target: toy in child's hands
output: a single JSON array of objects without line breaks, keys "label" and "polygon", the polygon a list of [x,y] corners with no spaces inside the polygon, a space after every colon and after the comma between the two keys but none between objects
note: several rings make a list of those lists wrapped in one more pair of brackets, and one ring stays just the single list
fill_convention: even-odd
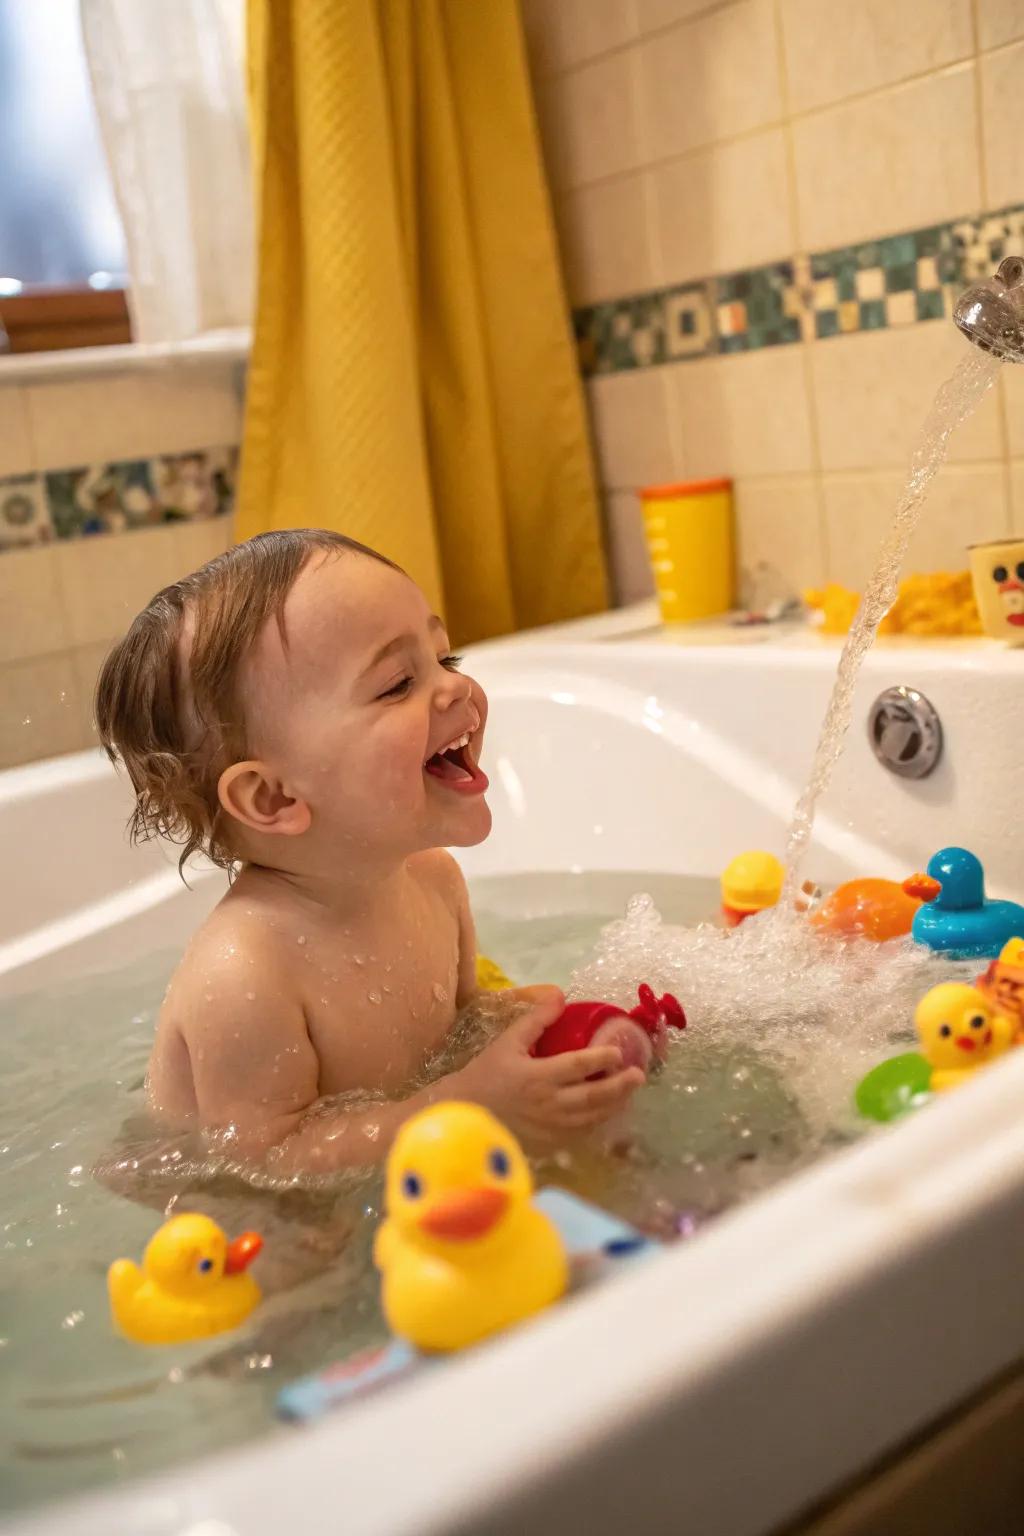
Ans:
[{"label": "toy in child's hands", "polygon": [[639,1004],[629,1012],[611,1003],[582,1001],[568,1004],[564,1011],[543,1033],[531,1049],[535,1057],[549,1057],[594,1046],[614,1045],[620,1049],[623,1069],[637,1065],[646,1072],[654,1059],[663,1059],[666,1050],[668,1029],[683,1030],[686,1026],[685,1012],[675,996],[666,993],[659,1001],[648,984],[639,986]]},{"label": "toy in child's hands", "polygon": [[113,1320],[120,1332],[134,1342],[153,1345],[185,1343],[239,1327],[261,1300],[261,1290],[247,1270],[260,1251],[263,1240],[254,1232],[246,1232],[229,1244],[222,1230],[209,1217],[183,1212],[160,1226],[144,1250],[141,1268],[129,1260],[117,1260],[108,1270],[108,1290]]},{"label": "toy in child's hands", "polygon": [[431,1106],[410,1118],[400,1129],[388,1157],[386,1172],[386,1218],[375,1235],[374,1260],[382,1275],[382,1310],[393,1333],[425,1352],[450,1351],[466,1347],[547,1307],[565,1292],[570,1274],[564,1245],[552,1221],[532,1203],[533,1187],[529,1166],[517,1141],[495,1117],[478,1105],[452,1101]]}]

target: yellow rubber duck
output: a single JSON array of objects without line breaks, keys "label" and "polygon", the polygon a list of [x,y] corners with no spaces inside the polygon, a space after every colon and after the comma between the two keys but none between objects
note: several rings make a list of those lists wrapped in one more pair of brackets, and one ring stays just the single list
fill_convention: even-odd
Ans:
[{"label": "yellow rubber duck", "polygon": [[373,1258],[382,1275],[382,1299],[385,1316],[394,1333],[424,1351],[450,1351],[469,1346],[545,1308],[563,1294],[568,1282],[568,1260],[559,1234],[549,1219],[532,1205],[532,1177],[519,1143],[494,1116],[478,1105],[446,1101],[420,1112],[402,1126],[387,1161],[386,1192],[387,1218],[377,1231]]},{"label": "yellow rubber duck", "polygon": [[262,1239],[254,1232],[246,1232],[229,1244],[222,1230],[206,1216],[184,1213],[171,1218],[155,1234],[145,1249],[141,1268],[125,1258],[112,1263],[108,1272],[108,1290],[113,1320],[120,1333],[135,1342],[156,1345],[182,1343],[211,1336],[241,1325],[262,1298],[255,1280],[245,1271],[262,1247]]},{"label": "yellow rubber duck", "polygon": [[726,926],[736,927],[748,917],[776,905],[780,897],[784,880],[784,869],[780,860],[773,854],[759,850],[748,850],[734,858],[723,872],[720,883],[722,915]]},{"label": "yellow rubber duck", "polygon": [[941,1092],[964,1083],[977,1070],[1008,1050],[1012,1042],[1013,1027],[976,988],[962,983],[945,983],[931,989],[919,1004],[914,1016],[922,1053],[933,1068],[929,1086],[932,1092]]}]

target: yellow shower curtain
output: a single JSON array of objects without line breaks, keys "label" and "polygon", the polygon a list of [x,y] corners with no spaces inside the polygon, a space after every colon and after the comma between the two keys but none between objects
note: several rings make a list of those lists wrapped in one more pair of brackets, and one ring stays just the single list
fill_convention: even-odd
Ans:
[{"label": "yellow shower curtain", "polygon": [[258,289],[237,524],[239,539],[270,528],[321,525],[345,531],[399,560],[442,608],[456,643],[596,611],[607,599],[593,472],[533,114],[516,0],[249,0],[250,75],[258,204]]}]

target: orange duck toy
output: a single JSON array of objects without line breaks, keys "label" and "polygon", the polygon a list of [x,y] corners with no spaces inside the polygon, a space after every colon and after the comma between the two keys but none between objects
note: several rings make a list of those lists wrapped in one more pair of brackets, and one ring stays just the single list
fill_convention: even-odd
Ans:
[{"label": "orange duck toy", "polygon": [[923,874],[917,874],[902,883],[878,878],[855,879],[837,887],[813,913],[810,922],[839,937],[862,937],[879,943],[910,934],[914,916],[923,903],[934,899],[940,888],[938,882]]}]

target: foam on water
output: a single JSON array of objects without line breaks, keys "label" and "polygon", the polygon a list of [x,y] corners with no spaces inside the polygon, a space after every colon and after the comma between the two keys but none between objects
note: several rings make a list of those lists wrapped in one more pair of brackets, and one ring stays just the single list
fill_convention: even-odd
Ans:
[{"label": "foam on water", "polygon": [[[941,980],[972,978],[977,966],[954,964],[909,941],[880,945],[861,939],[843,941],[822,933],[799,914],[764,913],[729,931],[707,923],[686,929],[663,923],[650,897],[638,895],[630,901],[625,918],[607,927],[592,957],[575,970],[569,994],[576,997],[605,997],[626,1007],[634,1001],[638,979],[646,980],[658,992],[671,991],[683,1002],[688,1018],[687,1034],[672,1047],[668,1068],[673,1083],[684,1082],[698,1058],[715,1051],[762,1062],[786,1085],[803,1122],[801,1138],[806,1154],[835,1139],[863,1131],[852,1118],[852,1087],[880,1059],[913,1044],[913,1008],[924,992]],[[678,1134],[685,1137],[685,1117]]]}]

